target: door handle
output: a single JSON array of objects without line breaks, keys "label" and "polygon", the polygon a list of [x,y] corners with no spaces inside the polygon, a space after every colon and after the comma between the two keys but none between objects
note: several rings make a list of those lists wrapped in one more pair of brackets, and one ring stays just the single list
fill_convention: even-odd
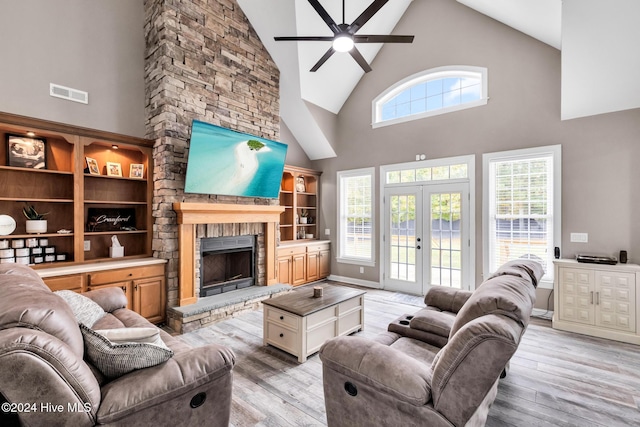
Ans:
[{"label": "door handle", "polygon": [[593,293],[594,295],[593,291],[590,291],[590,304],[593,304],[594,302],[594,297]]},{"label": "door handle", "polygon": [[596,292],[596,305],[599,305],[600,301],[599,292]]}]

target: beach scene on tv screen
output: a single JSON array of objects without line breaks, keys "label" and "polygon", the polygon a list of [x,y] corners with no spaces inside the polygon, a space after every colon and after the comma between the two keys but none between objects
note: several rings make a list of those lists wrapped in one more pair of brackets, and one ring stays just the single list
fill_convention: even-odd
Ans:
[{"label": "beach scene on tv screen", "polygon": [[185,186],[185,193],[229,195],[250,197],[277,198],[286,157],[287,145],[282,143],[235,131],[200,121],[194,120],[192,124],[192,130],[188,158]]}]

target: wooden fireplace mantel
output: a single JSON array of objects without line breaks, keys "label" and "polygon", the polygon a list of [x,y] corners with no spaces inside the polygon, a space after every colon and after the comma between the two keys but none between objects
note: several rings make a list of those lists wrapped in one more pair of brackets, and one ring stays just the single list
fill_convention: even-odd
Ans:
[{"label": "wooden fireplace mantel", "polygon": [[195,292],[195,278],[196,240],[195,225],[200,224],[243,223],[265,223],[265,268],[266,284],[271,285],[277,283],[276,266],[276,225],[284,208],[280,206],[259,205],[221,204],[195,203],[174,203],[172,208],[176,211],[179,230],[179,296],[178,305],[183,306],[195,303],[197,299]]}]

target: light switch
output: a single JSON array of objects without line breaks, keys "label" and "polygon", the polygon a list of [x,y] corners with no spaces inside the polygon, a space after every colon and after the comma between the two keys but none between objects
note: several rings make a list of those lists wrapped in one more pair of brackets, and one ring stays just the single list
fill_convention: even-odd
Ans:
[{"label": "light switch", "polygon": [[325,236],[330,236],[330,229],[326,228],[324,232]]},{"label": "light switch", "polygon": [[570,241],[572,242],[587,243],[588,241],[588,233],[571,233],[570,237]]}]

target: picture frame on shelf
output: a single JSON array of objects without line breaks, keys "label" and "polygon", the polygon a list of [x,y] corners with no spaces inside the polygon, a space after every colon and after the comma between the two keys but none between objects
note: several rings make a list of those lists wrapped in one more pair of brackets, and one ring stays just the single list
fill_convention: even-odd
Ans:
[{"label": "picture frame on shelf", "polygon": [[144,179],[144,164],[137,164],[133,163],[130,166],[129,178],[141,179]]},{"label": "picture frame on shelf", "polygon": [[97,160],[93,158],[89,157],[85,157],[87,165],[88,173],[92,175],[99,175],[101,174],[99,168]]},{"label": "picture frame on shelf", "polygon": [[107,176],[116,177],[122,177],[122,168],[120,163],[112,162],[106,162]]},{"label": "picture frame on shelf", "polygon": [[11,134],[6,134],[7,166],[35,169],[47,169],[46,138],[37,138]]},{"label": "picture frame on shelf", "polygon": [[296,177],[296,191],[302,193],[306,192],[306,187],[304,177],[303,177],[299,176],[301,177]]}]

